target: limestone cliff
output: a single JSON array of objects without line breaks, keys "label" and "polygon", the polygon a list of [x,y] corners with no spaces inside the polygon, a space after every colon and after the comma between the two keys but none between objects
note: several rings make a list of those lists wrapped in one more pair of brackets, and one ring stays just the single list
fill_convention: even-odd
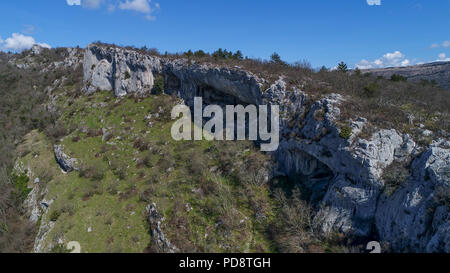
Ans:
[{"label": "limestone cliff", "polygon": [[[118,48],[89,45],[85,51],[84,72],[85,91],[110,90],[117,96],[123,96],[130,93],[151,94],[156,75],[164,77],[166,93],[179,95],[190,107],[195,96],[202,96],[205,103],[226,104],[278,104],[281,110],[281,141],[279,149],[272,154],[278,164],[274,168],[274,175],[290,177],[303,185],[311,191],[310,200],[316,207],[314,222],[324,233],[336,231],[352,236],[363,237],[374,236],[390,243],[394,251],[434,252],[450,252],[449,221],[449,204],[438,200],[437,196],[444,194],[444,200],[448,199],[447,193],[450,186],[450,156],[448,140],[437,140],[429,147],[418,146],[409,135],[400,133],[394,129],[378,129],[366,139],[359,137],[366,124],[365,117],[356,117],[352,120],[339,121],[340,105],[346,99],[338,94],[332,94],[309,104],[310,97],[299,89],[288,90],[282,78],[265,90],[261,87],[267,82],[247,71],[194,63],[183,59],[173,60],[144,55],[134,51]],[[391,196],[385,193],[385,182],[382,177],[386,168],[396,162],[411,162],[409,176]],[[343,137],[341,133],[344,127],[351,128],[349,136]]]}]

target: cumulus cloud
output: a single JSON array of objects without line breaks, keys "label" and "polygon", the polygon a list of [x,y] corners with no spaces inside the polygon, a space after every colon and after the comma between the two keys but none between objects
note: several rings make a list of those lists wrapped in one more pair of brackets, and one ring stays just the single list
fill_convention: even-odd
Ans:
[{"label": "cumulus cloud", "polygon": [[447,57],[445,53],[440,53],[438,56],[438,60],[436,61],[443,61],[445,62],[450,61],[450,57]]},{"label": "cumulus cloud", "polygon": [[366,0],[368,5],[373,6],[375,5],[380,6],[381,4],[381,0]]},{"label": "cumulus cloud", "polygon": [[22,34],[18,33],[13,33],[11,37],[6,39],[4,41],[0,39],[0,45],[1,49],[5,50],[16,51],[21,51],[23,50],[30,49],[33,45],[37,44],[43,47],[50,48],[51,48],[51,46],[45,43],[40,43],[36,42],[34,38],[30,36],[26,36]]},{"label": "cumulus cloud", "polygon": [[120,2],[119,5],[119,9],[124,10],[128,10],[137,12],[142,13],[144,14],[146,19],[149,20],[153,20],[156,18],[151,14],[156,10],[160,8],[160,7],[159,3],[155,3],[153,7],[151,5],[151,0],[127,0],[124,2]]},{"label": "cumulus cloud", "polygon": [[102,7],[106,7],[106,10],[110,12],[114,12],[117,8],[121,10],[132,11],[144,14],[145,18],[149,20],[153,20],[156,18],[151,14],[157,10],[161,8],[158,2],[153,4],[152,0],[113,0],[66,0],[66,3],[71,6],[81,6],[85,8],[96,9]]},{"label": "cumulus cloud", "polygon": [[412,64],[410,60],[406,58],[404,54],[399,51],[394,51],[396,52],[388,53],[384,54],[381,58],[376,59],[372,61],[369,61],[365,59],[361,60],[356,66],[357,68],[362,69],[382,68],[387,67],[392,67],[407,66]]},{"label": "cumulus cloud", "polygon": [[76,5],[81,5],[81,0],[66,0],[67,4],[71,6]]},{"label": "cumulus cloud", "polygon": [[449,40],[445,40],[447,41],[443,41],[440,45],[439,43],[435,43],[430,46],[430,48],[438,48],[442,46],[444,48],[449,48],[450,46],[450,42]]},{"label": "cumulus cloud", "polygon": [[130,10],[140,12],[147,14],[151,12],[151,10],[149,2],[146,0],[126,0],[126,2],[122,2],[119,4],[119,8],[123,10]]}]

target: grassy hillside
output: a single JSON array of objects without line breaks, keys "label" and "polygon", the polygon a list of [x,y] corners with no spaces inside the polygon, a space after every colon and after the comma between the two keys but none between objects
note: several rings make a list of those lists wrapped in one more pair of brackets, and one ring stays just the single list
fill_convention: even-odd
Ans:
[{"label": "grassy hillside", "polygon": [[[55,200],[37,224],[53,222],[53,227],[45,237],[44,245],[49,247],[48,251],[60,252],[69,241],[79,241],[83,252],[159,252],[157,245],[153,242],[147,218],[146,206],[154,202],[164,219],[161,228],[170,242],[183,252],[262,252],[285,251],[342,251],[341,241],[315,237],[309,224],[311,215],[308,205],[299,198],[299,190],[280,181],[270,183],[264,178],[268,173],[269,158],[263,154],[250,142],[218,142],[214,141],[176,142],[170,136],[171,121],[167,115],[176,98],[163,95],[140,98],[128,97],[120,100],[115,98],[108,92],[99,92],[93,95],[76,97],[60,96],[57,103],[63,111],[56,125],[59,135],[46,134],[35,130],[28,134],[25,141],[18,148],[23,156],[18,160],[31,178],[27,185],[32,188],[34,177],[40,177],[40,190],[44,195],[46,201]],[[66,174],[59,169],[52,152],[52,143],[62,145],[66,153],[80,162],[79,170]]]},{"label": "grassy hillside", "polygon": [[[151,242],[145,206],[154,202],[166,220],[162,228],[169,240],[182,251],[204,251],[208,252],[237,251],[269,251],[272,247],[267,239],[265,227],[273,217],[274,203],[270,201],[268,185],[261,186],[254,183],[244,169],[249,160],[258,159],[261,163],[268,160],[254,148],[252,143],[245,142],[226,145],[213,142],[174,142],[170,136],[171,123],[164,114],[148,121],[143,118],[150,114],[165,113],[161,108],[170,106],[173,98],[162,96],[140,99],[128,98],[118,101],[105,91],[89,97],[82,97],[70,102],[63,99],[59,102],[65,109],[59,123],[68,134],[61,139],[56,141],[64,146],[67,153],[81,161],[81,171],[67,174],[52,170],[51,178],[46,185],[48,189],[46,200],[55,200],[43,221],[55,220],[55,226],[45,239],[54,244],[63,237],[64,242],[78,241],[85,252],[141,252],[147,249],[156,251]],[[28,139],[40,140],[31,144],[38,150],[39,157],[34,157],[35,151],[20,159],[35,173],[37,163],[39,168],[54,169],[57,165],[50,153],[49,144],[42,133],[32,132]],[[109,132],[103,137],[102,128]],[[258,219],[254,216],[258,213],[263,215]]]}]

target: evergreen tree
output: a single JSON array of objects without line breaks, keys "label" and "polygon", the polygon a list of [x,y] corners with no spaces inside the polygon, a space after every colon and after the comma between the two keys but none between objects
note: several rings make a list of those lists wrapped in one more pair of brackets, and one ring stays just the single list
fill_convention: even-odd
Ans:
[{"label": "evergreen tree", "polygon": [[272,54],[270,58],[270,62],[274,64],[285,64],[283,60],[282,62],[280,55],[279,54],[275,52],[275,53]]},{"label": "evergreen tree", "polygon": [[346,64],[342,61],[342,62],[339,63],[337,69],[338,71],[346,73],[348,70],[348,68]]},{"label": "evergreen tree", "polygon": [[241,51],[239,50],[233,55],[233,59],[240,60],[244,59],[243,58],[243,55]]}]

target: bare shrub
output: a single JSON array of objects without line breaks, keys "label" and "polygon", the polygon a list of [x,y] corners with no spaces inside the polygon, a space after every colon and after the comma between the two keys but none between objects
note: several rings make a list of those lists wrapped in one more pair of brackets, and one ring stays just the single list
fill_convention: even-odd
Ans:
[{"label": "bare shrub", "polygon": [[87,179],[91,179],[93,181],[101,181],[104,177],[104,171],[100,163],[93,163],[93,164],[86,165],[88,164],[82,164],[79,171],[79,176]]}]

